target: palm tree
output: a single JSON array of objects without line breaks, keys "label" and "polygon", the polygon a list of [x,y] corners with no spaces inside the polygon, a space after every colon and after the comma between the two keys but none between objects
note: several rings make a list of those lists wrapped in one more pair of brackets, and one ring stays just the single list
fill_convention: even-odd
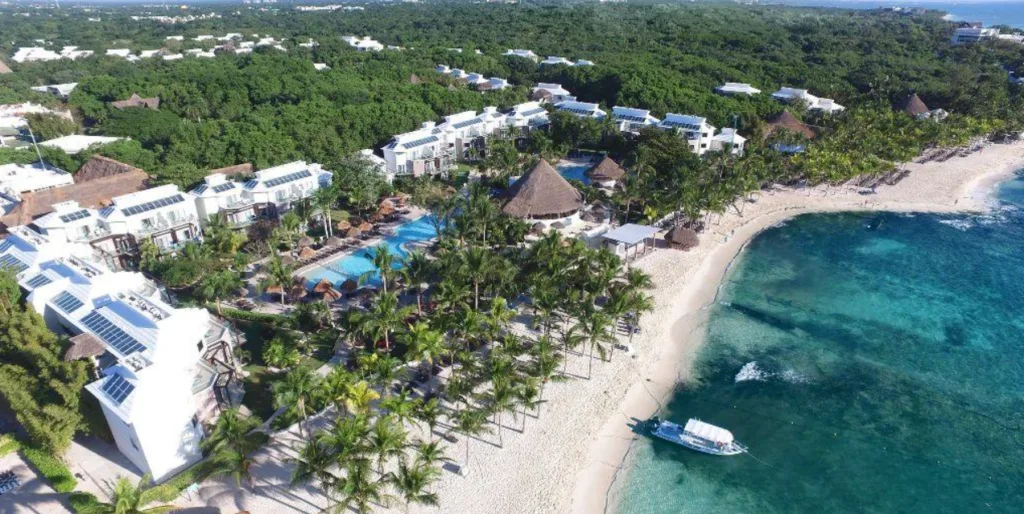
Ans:
[{"label": "palm tree", "polygon": [[236,294],[244,285],[237,272],[227,269],[222,269],[204,276],[201,280],[196,290],[199,296],[206,300],[215,302],[217,307],[218,316],[223,317],[221,301]]},{"label": "palm tree", "polygon": [[557,351],[554,346],[554,343],[549,336],[541,336],[531,349],[531,352],[534,358],[531,375],[541,381],[538,397],[537,413],[539,417],[540,403],[543,403],[543,394],[547,383],[553,381],[565,378],[557,373],[560,361],[564,358]]},{"label": "palm tree", "polygon": [[439,398],[432,398],[418,403],[414,417],[418,420],[423,422],[426,426],[431,442],[434,440],[434,431],[442,413]]},{"label": "palm tree", "polygon": [[430,441],[432,442],[418,444],[415,448],[415,457],[417,464],[428,466],[433,466],[439,463],[451,460],[445,456],[444,451],[440,441]]},{"label": "palm tree", "polygon": [[522,407],[523,425],[522,432],[525,432],[527,413],[528,409],[538,409],[541,403],[539,390],[536,378],[529,377],[522,380],[513,390],[514,401]]},{"label": "palm tree", "polygon": [[605,360],[608,352],[605,346],[607,344],[614,344],[615,338],[611,331],[611,320],[605,313],[598,311],[590,311],[583,316],[578,325],[585,342],[589,345],[590,350],[588,368],[588,380],[592,375],[592,367],[594,350],[597,350],[601,359]]},{"label": "palm tree", "polygon": [[337,419],[330,430],[318,434],[317,440],[326,447],[335,465],[357,461],[370,462],[371,449],[369,444],[370,430],[369,418],[364,414],[358,414],[353,416]]},{"label": "palm tree", "polygon": [[261,423],[256,417],[243,418],[237,409],[232,408],[222,412],[210,434],[202,443],[202,448],[210,454],[209,460],[213,465],[215,474],[230,474],[234,476],[237,484],[241,486],[243,479],[251,487],[253,478],[250,473],[250,469],[252,462],[250,455],[266,441],[267,435],[257,430]]},{"label": "palm tree", "polygon": [[357,330],[365,336],[370,337],[375,345],[378,340],[383,340],[386,352],[391,350],[391,334],[400,328],[405,320],[412,312],[412,307],[400,307],[397,294],[393,292],[383,292],[375,298],[368,311],[359,315],[356,319],[357,323]]},{"label": "palm tree", "polygon": [[107,482],[106,486],[109,491],[110,502],[98,504],[89,510],[89,514],[159,514],[172,511],[178,508],[172,505],[161,505],[146,507],[159,494],[159,490],[150,488],[146,485],[151,482],[150,474],[145,474],[139,481],[137,485],[133,484],[128,478],[120,477],[113,483]]},{"label": "palm tree", "polygon": [[[307,419],[309,408],[313,406],[315,397],[320,391],[319,383],[320,377],[307,367],[299,366],[291,370],[280,380],[273,383],[272,388],[274,395],[275,406],[279,408],[284,407],[295,412],[299,417],[299,428],[301,434],[303,422]],[[306,436],[308,440],[309,433],[307,428]]]},{"label": "palm tree", "polygon": [[368,445],[370,450],[376,457],[379,474],[383,476],[385,463],[391,458],[401,456],[406,446],[407,434],[395,421],[391,416],[386,415],[377,419],[371,430]]},{"label": "palm tree", "polygon": [[479,310],[480,284],[485,281],[491,276],[492,270],[491,265],[492,257],[492,253],[488,250],[481,247],[471,247],[460,254],[460,273],[464,275],[471,283],[473,287],[473,295],[474,301],[473,306],[474,310]]},{"label": "palm tree", "polygon": [[429,492],[429,487],[438,477],[439,471],[435,468],[417,463],[410,466],[404,459],[399,462],[397,471],[392,476],[391,483],[405,503],[405,510],[407,514],[412,503],[428,506],[436,506],[438,502],[438,497],[436,493]]},{"label": "palm tree", "polygon": [[337,201],[339,196],[337,188],[333,186],[319,188],[315,191],[313,197],[313,203],[320,212],[322,217],[325,234],[326,237],[330,237],[333,233],[333,229],[331,217],[331,210]]},{"label": "palm tree", "polygon": [[403,364],[401,360],[396,357],[374,353],[363,363],[368,366],[367,370],[376,383],[380,388],[384,396],[387,397],[391,395],[392,384],[396,381],[402,371]]},{"label": "palm tree", "polygon": [[408,346],[407,357],[411,360],[415,359],[427,363],[428,377],[428,384],[433,377],[433,366],[440,358],[444,351],[443,336],[440,332],[431,329],[426,322],[417,322],[409,327],[403,335],[403,342]]},{"label": "palm tree", "polygon": [[489,409],[496,415],[499,439],[499,447],[503,448],[503,415],[506,411],[511,411],[515,417],[515,393],[508,378],[500,377],[502,378],[495,378],[488,405]]},{"label": "palm tree", "polygon": [[514,310],[508,307],[507,301],[501,297],[496,297],[492,299],[490,309],[484,322],[484,331],[486,332],[487,342],[492,343],[497,340],[502,331],[505,329],[509,322],[515,314]]},{"label": "palm tree", "polygon": [[364,460],[346,463],[344,476],[338,479],[334,487],[334,492],[339,498],[338,503],[332,506],[332,510],[338,514],[350,508],[359,514],[372,512],[371,503],[387,507],[394,497],[386,492],[387,480],[385,476],[375,480],[371,478],[370,464]]},{"label": "palm tree", "polygon": [[380,395],[369,386],[368,382],[364,380],[351,385],[348,390],[344,400],[344,404],[348,412],[356,414],[363,414],[368,413],[372,402],[379,399]]},{"label": "palm tree", "polygon": [[321,436],[309,441],[300,448],[296,457],[289,460],[295,464],[291,476],[290,485],[308,484],[316,481],[325,492],[329,492],[338,478],[330,471],[335,465],[337,461],[333,446]]},{"label": "palm tree", "polygon": [[413,250],[408,255],[404,261],[404,266],[402,270],[403,278],[407,286],[415,288],[417,297],[417,313],[422,317],[422,298],[424,286],[433,274],[433,267],[425,252],[421,250]]},{"label": "palm tree", "polygon": [[487,416],[487,412],[482,410],[470,410],[466,409],[459,412],[456,417],[455,430],[462,433],[465,437],[466,445],[465,463],[462,467],[462,471],[463,477],[468,472],[469,460],[470,456],[469,449],[471,437],[486,430]]},{"label": "palm tree", "polygon": [[292,265],[283,263],[276,251],[272,249],[271,257],[267,264],[265,270],[267,275],[260,281],[260,287],[264,290],[271,288],[280,288],[280,298],[282,303],[285,303],[286,288],[293,282],[292,274],[294,270]]},{"label": "palm tree", "polygon": [[387,294],[388,288],[388,283],[394,272],[395,255],[391,253],[390,247],[385,244],[381,244],[374,248],[372,262],[374,266],[377,270],[381,278],[382,284],[382,291]]},{"label": "palm tree", "polygon": [[401,424],[413,418],[417,412],[418,406],[421,400],[410,396],[408,389],[403,388],[398,394],[384,399],[381,403],[381,407],[400,424]]}]

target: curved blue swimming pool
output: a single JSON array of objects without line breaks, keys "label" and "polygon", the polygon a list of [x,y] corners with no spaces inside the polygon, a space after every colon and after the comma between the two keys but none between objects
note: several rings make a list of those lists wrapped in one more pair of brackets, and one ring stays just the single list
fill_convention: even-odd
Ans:
[{"label": "curved blue swimming pool", "polygon": [[375,245],[357,250],[353,253],[315,265],[313,269],[303,274],[306,279],[307,285],[311,287],[323,279],[330,281],[337,289],[346,279],[358,280],[360,276],[368,272],[373,272],[373,276],[367,280],[366,284],[380,284],[379,277],[372,262],[372,258],[376,247],[385,243],[396,257],[395,267],[399,267],[401,260],[408,255],[406,244],[432,240],[438,237],[430,214],[419,218],[403,223],[396,228],[394,234],[386,237]]}]

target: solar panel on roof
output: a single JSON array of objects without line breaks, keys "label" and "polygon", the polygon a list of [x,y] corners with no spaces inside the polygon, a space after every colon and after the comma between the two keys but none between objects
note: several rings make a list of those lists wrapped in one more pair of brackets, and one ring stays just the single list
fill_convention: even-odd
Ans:
[{"label": "solar panel on roof", "polygon": [[217,185],[212,190],[216,193],[220,193],[234,188],[235,184],[232,182],[228,182],[226,183]]},{"label": "solar panel on roof", "polygon": [[184,202],[184,197],[179,194],[168,197],[159,199],[154,201],[146,202],[142,204],[122,209],[122,213],[128,216],[132,216],[150,211],[156,209],[183,202]]},{"label": "solar panel on roof", "polygon": [[40,274],[33,277],[26,282],[27,286],[34,289],[53,282],[49,277],[42,274]]},{"label": "solar panel on roof", "polygon": [[618,114],[614,116],[616,119],[634,122],[642,123],[646,121],[645,117]]},{"label": "solar panel on roof", "polygon": [[13,242],[9,240],[2,240],[4,241],[0,241],[0,253],[6,252],[9,249],[13,246]]},{"label": "solar panel on roof", "polygon": [[269,188],[274,187],[305,178],[313,176],[309,170],[303,170],[301,171],[292,173],[272,179],[267,180],[263,183]]},{"label": "solar panel on roof", "polygon": [[101,388],[104,393],[119,405],[123,403],[134,390],[134,386],[123,377],[119,375],[111,375],[104,383]]},{"label": "solar panel on roof", "polygon": [[73,312],[84,305],[82,301],[68,292],[62,292],[54,298],[53,303],[61,310],[69,314]]},{"label": "solar panel on roof", "polygon": [[7,255],[0,256],[0,268],[14,268],[15,273],[19,273],[23,271],[29,267],[22,262],[16,257],[10,254],[5,254]]},{"label": "solar panel on roof", "polygon": [[99,338],[123,355],[126,356],[136,352],[144,350],[145,346],[140,343],[133,337],[115,325],[105,317],[94,311],[82,318],[82,323]]},{"label": "solar panel on roof", "polygon": [[89,211],[83,209],[78,211],[58,216],[63,222],[68,223],[72,221],[83,219],[89,217],[90,215]]},{"label": "solar panel on roof", "polygon": [[482,123],[483,120],[479,118],[472,118],[474,119],[467,120],[453,124],[453,128],[459,129],[477,124]]},{"label": "solar panel on roof", "polygon": [[536,108],[524,112],[520,115],[527,117],[535,115],[546,111],[545,110],[544,108]]},{"label": "solar panel on roof", "polygon": [[204,192],[205,192],[208,186],[205,184],[201,184],[201,185],[195,188],[192,192],[195,194],[200,195]]},{"label": "solar panel on roof", "polygon": [[108,217],[115,211],[116,207],[112,205],[101,210],[101,214],[104,218]]},{"label": "solar panel on roof", "polygon": [[439,139],[435,136],[428,136],[428,137],[416,140],[405,144],[404,146],[407,148],[415,148],[422,145],[438,141]]}]

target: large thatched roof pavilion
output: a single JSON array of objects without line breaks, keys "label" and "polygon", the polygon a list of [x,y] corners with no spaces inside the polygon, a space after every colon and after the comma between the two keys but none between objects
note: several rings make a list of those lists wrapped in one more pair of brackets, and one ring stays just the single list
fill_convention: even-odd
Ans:
[{"label": "large thatched roof pavilion", "polygon": [[546,161],[541,159],[536,165],[509,187],[506,193],[506,201],[502,209],[505,214],[522,219],[539,220],[558,220],[577,214],[583,205],[583,196]]}]

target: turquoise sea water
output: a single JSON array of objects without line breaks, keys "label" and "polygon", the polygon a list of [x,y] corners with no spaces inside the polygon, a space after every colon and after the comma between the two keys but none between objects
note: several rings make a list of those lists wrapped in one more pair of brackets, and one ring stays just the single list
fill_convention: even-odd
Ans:
[{"label": "turquoise sea water", "polygon": [[698,357],[695,381],[682,385],[660,415],[683,424],[691,416],[729,428],[754,456],[713,457],[643,437],[635,445],[611,492],[609,511],[624,514],[735,513],[1024,513],[1024,210],[1024,180],[1017,179],[1001,186],[1002,208],[989,216],[957,216],[878,214],[804,215],[760,234],[736,261],[707,320],[707,341]]},{"label": "turquoise sea water", "polygon": [[962,21],[983,21],[986,26],[993,25],[1006,25],[1018,28],[1024,28],[1024,2],[1016,0],[964,2],[922,1],[902,1],[898,0],[888,1],[864,0],[782,0],[774,3],[778,3],[790,5],[832,7],[856,9],[871,9],[896,6],[909,7],[922,7],[930,9],[944,11],[950,14],[953,20]]},{"label": "turquoise sea water", "polygon": [[[308,286],[313,286],[323,279],[327,279],[337,288],[346,280],[350,278],[356,280],[365,273],[373,272],[373,276],[367,283],[376,285],[380,282],[372,261],[375,246],[360,250],[335,260],[322,263],[312,270],[304,274]],[[402,261],[408,254],[407,244],[431,240],[438,236],[430,215],[426,215],[398,226],[393,234],[384,238],[383,243],[387,245],[395,258],[394,267],[400,267]]]}]

